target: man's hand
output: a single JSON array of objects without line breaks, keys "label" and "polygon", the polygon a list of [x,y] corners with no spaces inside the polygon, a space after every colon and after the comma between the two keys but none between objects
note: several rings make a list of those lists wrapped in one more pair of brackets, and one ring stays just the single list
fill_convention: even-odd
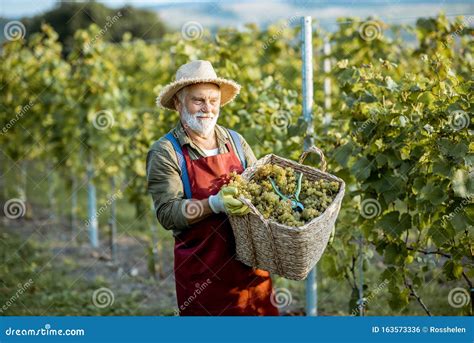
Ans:
[{"label": "man's hand", "polygon": [[225,186],[221,188],[218,194],[209,196],[209,205],[214,213],[221,213],[223,212],[230,215],[239,215],[239,216],[247,214],[250,210],[247,205],[243,204],[240,200],[236,199],[238,192],[237,188]]},{"label": "man's hand", "polygon": [[237,188],[223,186],[219,192],[219,193],[206,199],[199,200],[195,199],[185,200],[182,205],[182,212],[186,219],[189,225],[193,224],[200,221],[214,213],[221,213],[223,212],[232,215],[245,215],[251,210],[240,201],[236,199],[238,192]]}]

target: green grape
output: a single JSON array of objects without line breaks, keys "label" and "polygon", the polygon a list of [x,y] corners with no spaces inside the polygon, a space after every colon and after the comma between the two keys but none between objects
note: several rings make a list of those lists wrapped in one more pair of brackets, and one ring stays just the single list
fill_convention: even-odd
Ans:
[{"label": "green grape", "polygon": [[270,177],[272,178],[282,193],[288,196],[294,195],[296,188],[297,173],[290,167],[283,167],[276,165],[267,164],[257,169],[251,181],[245,180],[235,172],[231,173],[229,185],[237,188],[240,194],[251,201],[264,218],[276,221],[289,226],[301,226],[322,214],[332,202],[340,187],[338,182],[321,179],[317,180],[309,180],[304,174],[302,180],[302,185],[300,195],[300,201],[304,204],[304,209],[301,213],[292,209],[290,200],[286,201],[281,199],[275,192],[270,181]]}]

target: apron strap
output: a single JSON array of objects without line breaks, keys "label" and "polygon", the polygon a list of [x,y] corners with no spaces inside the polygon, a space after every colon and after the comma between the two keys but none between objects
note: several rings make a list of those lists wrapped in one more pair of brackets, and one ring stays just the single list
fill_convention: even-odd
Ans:
[{"label": "apron strap", "polygon": [[192,195],[190,183],[186,164],[180,144],[171,132],[168,132],[164,137],[169,140],[172,144],[176,154],[179,167],[181,171],[181,177],[183,185],[186,198],[191,199]]},{"label": "apron strap", "polygon": [[239,135],[234,131],[230,129],[227,129],[234,143],[237,150],[237,155],[238,153],[239,158],[244,169],[246,169],[246,161],[245,156],[243,150],[242,143]]}]

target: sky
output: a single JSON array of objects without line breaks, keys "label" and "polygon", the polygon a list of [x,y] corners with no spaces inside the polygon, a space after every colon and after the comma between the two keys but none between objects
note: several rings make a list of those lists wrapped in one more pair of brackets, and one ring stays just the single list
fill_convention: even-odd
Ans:
[{"label": "sky", "polygon": [[[474,16],[474,0],[411,0],[343,0],[269,0],[259,1],[241,0],[189,1],[180,0],[170,1],[158,0],[138,1],[105,0],[99,1],[114,9],[127,4],[156,11],[163,20],[171,27],[179,27],[188,21],[197,20],[203,25],[210,26],[234,26],[238,27],[250,22],[256,23],[261,25],[283,19],[287,19],[293,16],[310,15],[320,21],[323,26],[335,25],[335,19],[339,17],[356,16],[363,18],[370,16],[376,16],[388,22],[403,23],[411,23],[421,16],[433,16],[442,11],[450,17],[461,15],[468,16]],[[0,0],[0,17],[16,19],[41,13],[50,9],[57,3],[53,0]]]}]

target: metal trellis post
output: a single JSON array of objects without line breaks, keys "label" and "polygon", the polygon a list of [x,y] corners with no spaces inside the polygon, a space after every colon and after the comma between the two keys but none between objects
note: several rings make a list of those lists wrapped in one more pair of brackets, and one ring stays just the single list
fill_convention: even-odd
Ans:
[{"label": "metal trellis post", "polygon": [[111,256],[112,261],[116,262],[117,255],[116,236],[117,238],[116,230],[117,232],[116,223],[116,185],[115,178],[113,175],[110,179],[110,183],[112,196],[112,200],[110,213],[109,224],[109,241]]},{"label": "metal trellis post", "polygon": [[325,112],[323,120],[324,131],[325,135],[332,120],[332,116],[330,112],[331,110],[331,80],[328,74],[331,70],[331,58],[330,60],[331,48],[330,42],[328,36],[325,36],[324,41],[323,49],[324,59],[323,66],[323,70],[325,74],[324,83],[324,106]]},{"label": "metal trellis post", "polygon": [[97,249],[99,245],[98,232],[97,208],[96,203],[96,189],[93,181],[94,171],[93,160],[91,154],[89,154],[88,159],[87,167],[88,201],[88,223],[89,239],[92,247]]},{"label": "metal trellis post", "polygon": [[363,264],[364,253],[363,250],[363,240],[362,233],[359,238],[359,291],[359,295],[358,304],[359,312],[359,316],[364,316],[365,314],[365,303],[363,287],[364,283]]},{"label": "metal trellis post", "polygon": [[[314,144],[314,133],[312,113],[313,99],[313,79],[312,48],[312,20],[311,16],[301,17],[301,28],[302,60],[303,62],[302,71],[303,105],[303,117],[307,124],[307,130],[304,142],[304,148],[305,150]],[[310,272],[306,280],[306,316],[317,316],[317,270],[315,266]]]}]

